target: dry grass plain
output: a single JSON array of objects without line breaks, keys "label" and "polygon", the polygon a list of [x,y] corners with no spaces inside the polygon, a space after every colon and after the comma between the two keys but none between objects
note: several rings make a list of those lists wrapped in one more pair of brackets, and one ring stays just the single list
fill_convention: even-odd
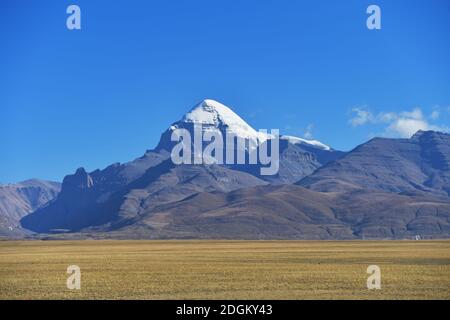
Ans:
[{"label": "dry grass plain", "polygon": [[[450,241],[220,241],[0,241],[0,299],[450,299]],[[372,264],[380,265],[382,275],[382,290],[368,290],[366,286],[366,267]],[[66,289],[67,266],[74,264],[81,268],[81,290],[70,290]]]}]

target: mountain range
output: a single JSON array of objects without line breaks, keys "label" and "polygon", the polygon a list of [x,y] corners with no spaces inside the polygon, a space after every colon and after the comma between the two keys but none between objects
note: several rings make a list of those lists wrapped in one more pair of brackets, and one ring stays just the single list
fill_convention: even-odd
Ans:
[{"label": "mountain range", "polygon": [[181,128],[192,133],[195,124],[201,124],[203,129],[223,133],[227,130],[252,141],[264,139],[261,132],[255,130],[229,108],[213,100],[203,100],[163,133],[157,146],[139,158],[124,164],[115,163],[102,170],[87,172],[82,168],[64,178],[62,185],[45,182],[0,186],[0,237],[22,236],[44,238],[125,238],[154,239],[183,238],[264,239],[368,239],[445,238],[450,236],[450,134],[431,131],[419,131],[409,139],[375,138],[348,152],[338,151],[318,141],[289,136],[281,136],[279,148],[280,161],[278,174],[271,176],[260,175],[259,165],[213,164],[187,164],[175,165],[169,156],[175,143],[170,138],[174,130]]}]

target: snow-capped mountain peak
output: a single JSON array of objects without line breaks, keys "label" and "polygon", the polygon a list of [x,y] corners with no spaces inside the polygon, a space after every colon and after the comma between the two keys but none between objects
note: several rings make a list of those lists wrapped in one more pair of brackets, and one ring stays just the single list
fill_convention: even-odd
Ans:
[{"label": "snow-capped mountain peak", "polygon": [[[172,124],[163,135],[157,149],[158,150],[162,148],[169,150],[173,143],[170,141],[171,133],[178,128],[188,128],[190,131],[194,125],[202,125],[202,131],[215,130],[219,130],[225,136],[226,132],[242,138],[248,139],[252,149],[272,136],[267,133],[259,132],[252,127],[231,109],[220,102],[210,99],[206,99],[196,105],[182,117],[182,119]],[[333,149],[317,140],[309,140],[292,136],[282,135],[279,139],[286,140],[292,144],[301,144],[328,151]],[[267,128],[268,131],[273,128]]]},{"label": "snow-capped mountain peak", "polygon": [[286,140],[290,143],[295,144],[304,144],[309,145],[312,147],[329,151],[332,149],[328,146],[319,141],[315,140],[309,140],[293,136],[290,136],[284,135],[279,138],[282,140]]},{"label": "snow-capped mountain peak", "polygon": [[194,107],[188,112],[184,115],[182,121],[186,122],[190,122],[206,124],[215,125],[220,121],[225,124],[230,125],[236,124],[242,126],[248,126],[248,124],[228,107],[214,100],[209,99],[205,99]]},{"label": "snow-capped mountain peak", "polygon": [[205,99],[184,115],[181,121],[187,123],[201,124],[206,127],[213,127],[227,130],[232,133],[244,138],[248,138],[252,140],[257,139],[261,142],[267,140],[267,135],[254,129],[239,116],[228,107],[214,100],[209,99]]}]

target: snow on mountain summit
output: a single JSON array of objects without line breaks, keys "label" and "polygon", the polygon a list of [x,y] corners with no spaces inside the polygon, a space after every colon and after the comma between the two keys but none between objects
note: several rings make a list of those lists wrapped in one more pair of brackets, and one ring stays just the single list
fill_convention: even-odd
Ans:
[{"label": "snow on mountain summit", "polygon": [[[182,128],[191,127],[191,125],[202,125],[203,131],[210,130],[220,130],[224,136],[226,131],[240,137],[248,139],[252,148],[267,140],[272,135],[257,131],[246,122],[238,115],[228,107],[221,103],[211,99],[205,99],[194,107],[183,116],[181,120],[172,124],[168,131],[169,133],[165,140],[170,141],[170,132],[178,128]],[[309,140],[293,136],[281,135],[279,139],[286,140],[292,144],[303,144],[315,148],[329,151],[332,148],[316,140]],[[166,144],[160,142],[160,146]],[[270,131],[271,127],[266,130]]]},{"label": "snow on mountain summit", "polygon": [[245,127],[249,125],[241,118],[228,107],[214,100],[206,99],[194,107],[187,113],[186,113],[181,121],[188,122],[200,123],[204,124],[217,125],[219,121],[225,124],[230,125],[236,125]]},{"label": "snow on mountain summit", "polygon": [[261,142],[267,140],[267,134],[255,130],[239,116],[228,107],[214,100],[209,99],[205,99],[185,114],[181,121],[187,123],[201,124],[204,126],[210,126],[227,130],[232,133],[244,138],[248,138],[252,140],[258,139]]},{"label": "snow on mountain summit", "polygon": [[279,138],[283,140],[288,140],[289,143],[296,144],[304,144],[309,145],[313,147],[329,151],[332,149],[328,146],[319,141],[315,140],[309,140],[293,136],[290,136],[284,135]]}]

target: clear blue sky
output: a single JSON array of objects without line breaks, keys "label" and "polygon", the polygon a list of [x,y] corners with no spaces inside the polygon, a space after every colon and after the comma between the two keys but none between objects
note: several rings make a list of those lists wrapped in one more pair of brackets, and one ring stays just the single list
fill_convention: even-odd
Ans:
[{"label": "clear blue sky", "polygon": [[[279,128],[282,133],[312,137],[341,150],[348,150],[376,135],[394,136],[403,134],[415,126],[448,130],[450,123],[450,6],[449,0],[395,1],[364,0],[326,1],[234,1],[210,0],[110,1],[62,0],[23,1],[8,0],[0,2],[0,182],[14,182],[33,177],[60,180],[81,165],[90,171],[117,161],[124,162],[139,156],[156,145],[161,133],[196,103],[205,98],[216,99],[231,107],[255,128]],[[82,30],[69,31],[66,27],[66,7],[71,4],[80,5],[82,13]],[[378,4],[382,11],[382,30],[371,31],[366,28],[366,9],[369,4]]]}]

